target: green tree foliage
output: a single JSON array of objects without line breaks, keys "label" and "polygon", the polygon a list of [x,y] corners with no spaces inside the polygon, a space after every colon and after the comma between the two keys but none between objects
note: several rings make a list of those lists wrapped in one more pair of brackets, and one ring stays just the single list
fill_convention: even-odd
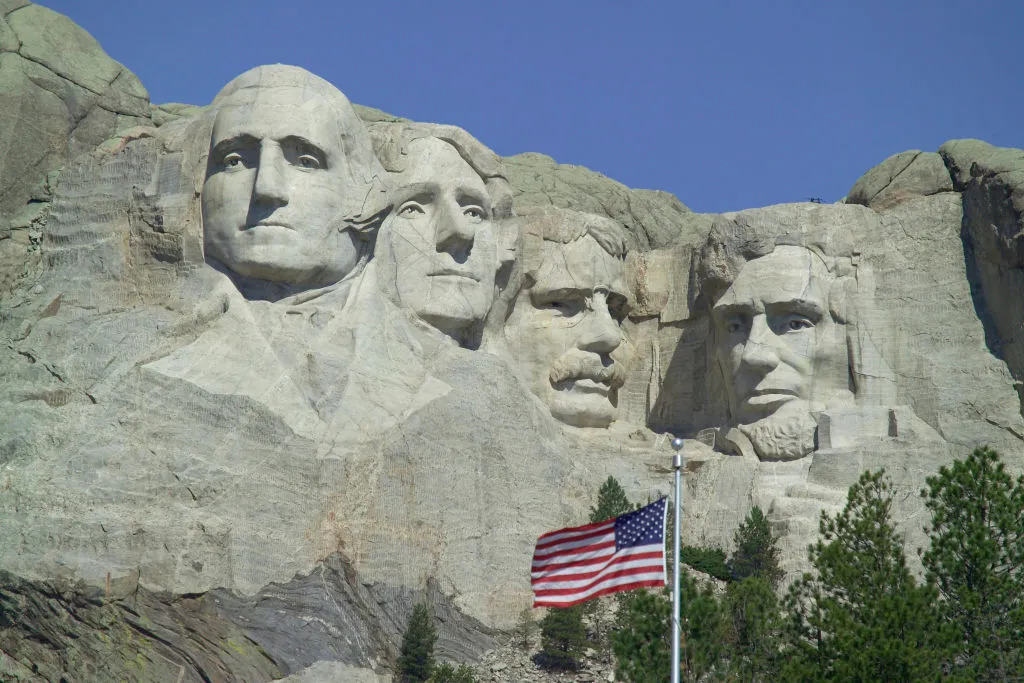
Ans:
[{"label": "green tree foliage", "polygon": [[783,574],[779,566],[779,550],[777,546],[777,540],[773,535],[767,518],[759,507],[754,506],[734,535],[735,551],[728,564],[731,578],[736,581],[741,581],[749,577],[758,577],[766,580],[773,588],[777,587],[782,578]]},{"label": "green tree foliage", "polygon": [[725,581],[732,579],[726,554],[721,548],[702,548],[691,546],[683,546],[680,550],[680,562],[696,570],[708,574],[717,579]]},{"label": "green tree foliage", "polygon": [[[611,637],[616,658],[616,677],[634,683],[651,683],[669,680],[671,661],[671,593],[667,590],[659,592],[637,592],[618,615],[619,628]],[[707,675],[718,668],[723,655],[727,625],[714,592],[709,585],[701,585],[687,573],[681,573],[680,581],[681,645],[681,672],[683,680],[692,681],[704,680]]]},{"label": "green tree foliage", "polygon": [[634,683],[659,683],[670,679],[671,651],[671,598],[660,592],[632,591],[629,600],[621,603],[617,616],[618,628],[611,636],[613,650],[616,657],[616,675],[618,679]]},{"label": "green tree foliage", "polygon": [[[589,520],[593,523],[607,520],[634,510],[641,506],[630,503],[617,479],[610,475],[598,491],[596,506],[591,508]],[[590,615],[590,622],[593,628],[593,643],[601,658],[607,660],[610,656],[610,644],[608,638],[611,625],[602,614],[601,605],[608,605],[608,600],[616,599],[621,608],[622,600],[628,600],[632,592],[623,592],[612,596],[608,596],[589,601],[585,605],[584,611]]]},{"label": "green tree foliage", "polygon": [[563,608],[549,608],[544,618],[540,621],[541,639],[541,650],[537,661],[544,668],[558,670],[573,670],[578,668],[587,644],[586,633],[583,623],[583,604]]},{"label": "green tree foliage", "polygon": [[437,666],[427,683],[477,683],[473,669],[467,665],[460,665],[457,669],[451,664],[446,662]]},{"label": "green tree foliage", "polygon": [[956,628],[957,642],[956,672],[968,680],[1021,680],[1024,676],[1024,477],[1012,481],[995,451],[983,447],[926,480],[929,489],[921,492],[932,515],[930,548],[922,558],[928,577],[935,583],[944,599],[940,604],[944,617]]},{"label": "green tree foliage", "polygon": [[730,678],[742,681],[773,681],[778,675],[780,635],[782,623],[778,598],[773,585],[768,579],[760,576],[749,576],[739,581],[734,581],[727,585],[724,601],[730,629],[728,651]]},{"label": "green tree foliage", "polygon": [[437,634],[427,607],[423,604],[418,604],[414,607],[403,636],[398,663],[399,679],[405,683],[421,683],[429,679],[434,668],[433,650],[437,639]]},{"label": "green tree foliage", "polygon": [[531,649],[539,628],[533,613],[533,608],[527,606],[519,614],[514,633],[515,642],[520,649],[525,652]]},{"label": "green tree foliage", "polygon": [[941,624],[935,606],[937,592],[932,586],[919,586],[907,568],[901,544],[890,517],[892,501],[891,488],[883,472],[866,473],[850,488],[845,509],[833,518],[823,514],[819,526],[821,538],[810,550],[809,557],[816,574],[806,574],[791,587],[787,600],[787,611],[791,614],[784,678],[796,680],[906,681],[936,680],[948,654],[949,630]]},{"label": "green tree foliage", "polygon": [[599,488],[596,506],[592,507],[590,511],[590,522],[598,522],[613,518],[625,513],[632,511],[634,507],[627,498],[624,491],[618,481],[610,475],[605,483]]}]

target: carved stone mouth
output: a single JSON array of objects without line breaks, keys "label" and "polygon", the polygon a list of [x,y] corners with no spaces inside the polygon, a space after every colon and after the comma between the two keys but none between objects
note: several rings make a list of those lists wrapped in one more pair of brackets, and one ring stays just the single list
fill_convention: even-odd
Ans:
[{"label": "carved stone mouth", "polygon": [[779,388],[762,388],[760,389],[756,389],[750,392],[748,397],[779,396],[790,396],[795,397],[799,394],[794,390]]},{"label": "carved stone mouth", "polygon": [[553,385],[557,391],[576,391],[582,393],[599,394],[607,397],[611,390],[611,387],[608,381],[588,376],[579,376],[561,380]]},{"label": "carved stone mouth", "polygon": [[430,273],[427,277],[453,277],[471,280],[476,282],[480,279],[470,272],[451,269],[442,269],[442,270]]},{"label": "carved stone mouth", "polygon": [[247,230],[259,227],[272,227],[281,228],[294,231],[293,227],[286,223],[281,221],[271,221],[268,220],[264,221],[260,221],[245,228]]}]

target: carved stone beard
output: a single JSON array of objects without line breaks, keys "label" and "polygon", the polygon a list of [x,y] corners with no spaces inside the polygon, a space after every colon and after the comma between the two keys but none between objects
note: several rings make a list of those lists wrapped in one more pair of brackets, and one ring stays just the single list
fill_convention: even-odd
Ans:
[{"label": "carved stone beard", "polygon": [[817,445],[817,421],[811,416],[807,403],[793,401],[800,404],[787,411],[788,406],[765,418],[756,422],[737,427],[751,442],[759,459],[766,461],[785,461],[798,459],[815,452]]}]

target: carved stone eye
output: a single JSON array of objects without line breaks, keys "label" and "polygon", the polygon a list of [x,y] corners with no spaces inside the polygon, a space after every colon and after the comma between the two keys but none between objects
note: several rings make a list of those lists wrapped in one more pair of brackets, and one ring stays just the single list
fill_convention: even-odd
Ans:
[{"label": "carved stone eye", "polygon": [[317,169],[321,168],[321,163],[315,156],[308,154],[303,154],[298,157],[298,165],[305,169]]},{"label": "carved stone eye", "polygon": [[725,331],[730,334],[734,334],[740,332],[744,328],[744,324],[741,320],[736,318],[732,318],[725,322]]},{"label": "carved stone eye", "polygon": [[223,165],[230,168],[234,168],[239,166],[243,164],[243,157],[238,152],[233,152],[226,155],[223,161]]},{"label": "carved stone eye", "polygon": [[481,207],[475,206],[470,206],[463,209],[463,214],[468,218],[474,222],[481,222],[486,218],[485,213]]},{"label": "carved stone eye", "polygon": [[419,204],[415,202],[407,202],[399,207],[398,211],[398,215],[405,218],[412,218],[416,216],[425,214],[423,207]]},{"label": "carved stone eye", "polygon": [[792,317],[787,321],[786,330],[791,331],[795,331],[812,328],[813,324],[809,319],[802,317]]}]

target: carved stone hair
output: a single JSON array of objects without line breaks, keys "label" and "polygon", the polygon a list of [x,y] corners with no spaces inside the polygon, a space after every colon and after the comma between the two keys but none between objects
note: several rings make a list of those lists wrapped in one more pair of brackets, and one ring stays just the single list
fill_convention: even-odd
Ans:
[{"label": "carved stone hair", "polygon": [[220,108],[228,104],[233,96],[246,90],[257,89],[295,89],[306,102],[317,97],[325,102],[334,118],[336,129],[345,157],[344,161],[349,187],[355,188],[351,197],[347,199],[344,214],[340,219],[346,225],[358,230],[375,227],[388,207],[383,170],[375,154],[369,134],[347,97],[334,85],[300,67],[280,64],[255,67],[236,77],[221,89],[213,101],[209,115],[212,119]]},{"label": "carved stone hair", "polygon": [[628,250],[628,235],[622,225],[610,218],[568,209],[553,207],[545,207],[528,211],[516,218],[522,243],[522,270],[525,276],[529,276],[542,266],[544,257],[543,242],[552,242],[566,244],[576,241],[586,236],[592,237],[608,254],[618,258],[624,258]]},{"label": "carved stone hair", "polygon": [[512,190],[506,176],[503,163],[500,157],[462,129],[456,126],[432,124],[379,122],[370,124],[369,128],[377,157],[387,172],[398,173],[405,171],[409,162],[408,147],[414,140],[433,137],[453,147],[460,156],[483,180],[491,201],[493,218],[498,221],[512,216]]},{"label": "carved stone hair", "polygon": [[830,290],[830,311],[837,322],[845,322],[849,315],[846,304],[847,288],[855,287],[856,253],[848,239],[849,232],[834,224],[835,212],[813,205],[806,210],[800,205],[794,205],[786,212],[761,210],[722,215],[715,219],[708,237],[701,249],[695,253],[695,262],[691,270],[690,296],[692,309],[707,308],[720,298],[731,285],[747,262],[771,254],[777,246],[802,246],[817,256],[836,280]]}]

